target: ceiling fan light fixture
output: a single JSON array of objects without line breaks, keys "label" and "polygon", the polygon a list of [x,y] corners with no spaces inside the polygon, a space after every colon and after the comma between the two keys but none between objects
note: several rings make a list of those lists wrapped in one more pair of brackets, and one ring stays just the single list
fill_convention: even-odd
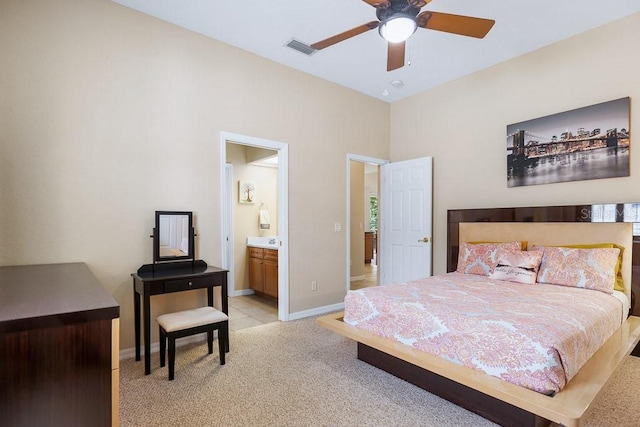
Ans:
[{"label": "ceiling fan light fixture", "polygon": [[398,13],[393,15],[381,23],[379,27],[379,35],[389,42],[393,43],[397,43],[405,41],[417,30],[417,22],[415,18],[409,15]]}]

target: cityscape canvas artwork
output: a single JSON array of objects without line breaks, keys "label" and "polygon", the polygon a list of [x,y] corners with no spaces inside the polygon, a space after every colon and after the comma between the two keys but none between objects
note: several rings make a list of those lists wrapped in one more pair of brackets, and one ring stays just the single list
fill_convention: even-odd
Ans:
[{"label": "cityscape canvas artwork", "polygon": [[539,118],[512,124],[507,126],[507,187],[513,187],[605,178],[630,176],[630,137],[629,124],[630,98],[626,97],[610,101]]}]

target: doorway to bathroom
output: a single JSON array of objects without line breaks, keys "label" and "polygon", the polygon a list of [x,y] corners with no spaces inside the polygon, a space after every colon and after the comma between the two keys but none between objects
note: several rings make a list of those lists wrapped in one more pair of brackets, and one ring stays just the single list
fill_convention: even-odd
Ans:
[{"label": "doorway to bathroom", "polygon": [[[289,305],[288,286],[288,147],[285,143],[247,136],[222,132],[220,141],[222,228],[222,264],[229,272],[228,277],[229,303],[234,312],[244,318],[235,323],[241,328],[253,326],[275,320],[288,320]],[[268,309],[277,305],[277,311]],[[235,319],[230,314],[231,322]]]}]

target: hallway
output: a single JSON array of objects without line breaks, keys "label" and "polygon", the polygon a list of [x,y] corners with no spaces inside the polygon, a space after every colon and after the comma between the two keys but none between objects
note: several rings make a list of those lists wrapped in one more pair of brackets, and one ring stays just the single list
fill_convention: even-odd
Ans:
[{"label": "hallway", "polygon": [[365,264],[365,275],[364,279],[360,280],[352,281],[350,284],[350,289],[355,290],[378,285],[377,278],[377,266],[375,263],[375,259],[370,263]]}]

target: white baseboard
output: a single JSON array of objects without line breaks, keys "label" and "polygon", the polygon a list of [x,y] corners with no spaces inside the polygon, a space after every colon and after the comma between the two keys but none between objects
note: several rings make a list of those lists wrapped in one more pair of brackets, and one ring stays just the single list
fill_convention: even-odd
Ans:
[{"label": "white baseboard", "polygon": [[337,311],[344,310],[344,302],[335,304],[302,311],[289,314],[289,320],[296,320],[317,315],[329,313]]},{"label": "white baseboard", "polygon": [[252,289],[244,289],[242,290],[235,290],[228,293],[229,298],[230,297],[234,297],[241,296],[251,295],[255,294],[255,291]]}]

